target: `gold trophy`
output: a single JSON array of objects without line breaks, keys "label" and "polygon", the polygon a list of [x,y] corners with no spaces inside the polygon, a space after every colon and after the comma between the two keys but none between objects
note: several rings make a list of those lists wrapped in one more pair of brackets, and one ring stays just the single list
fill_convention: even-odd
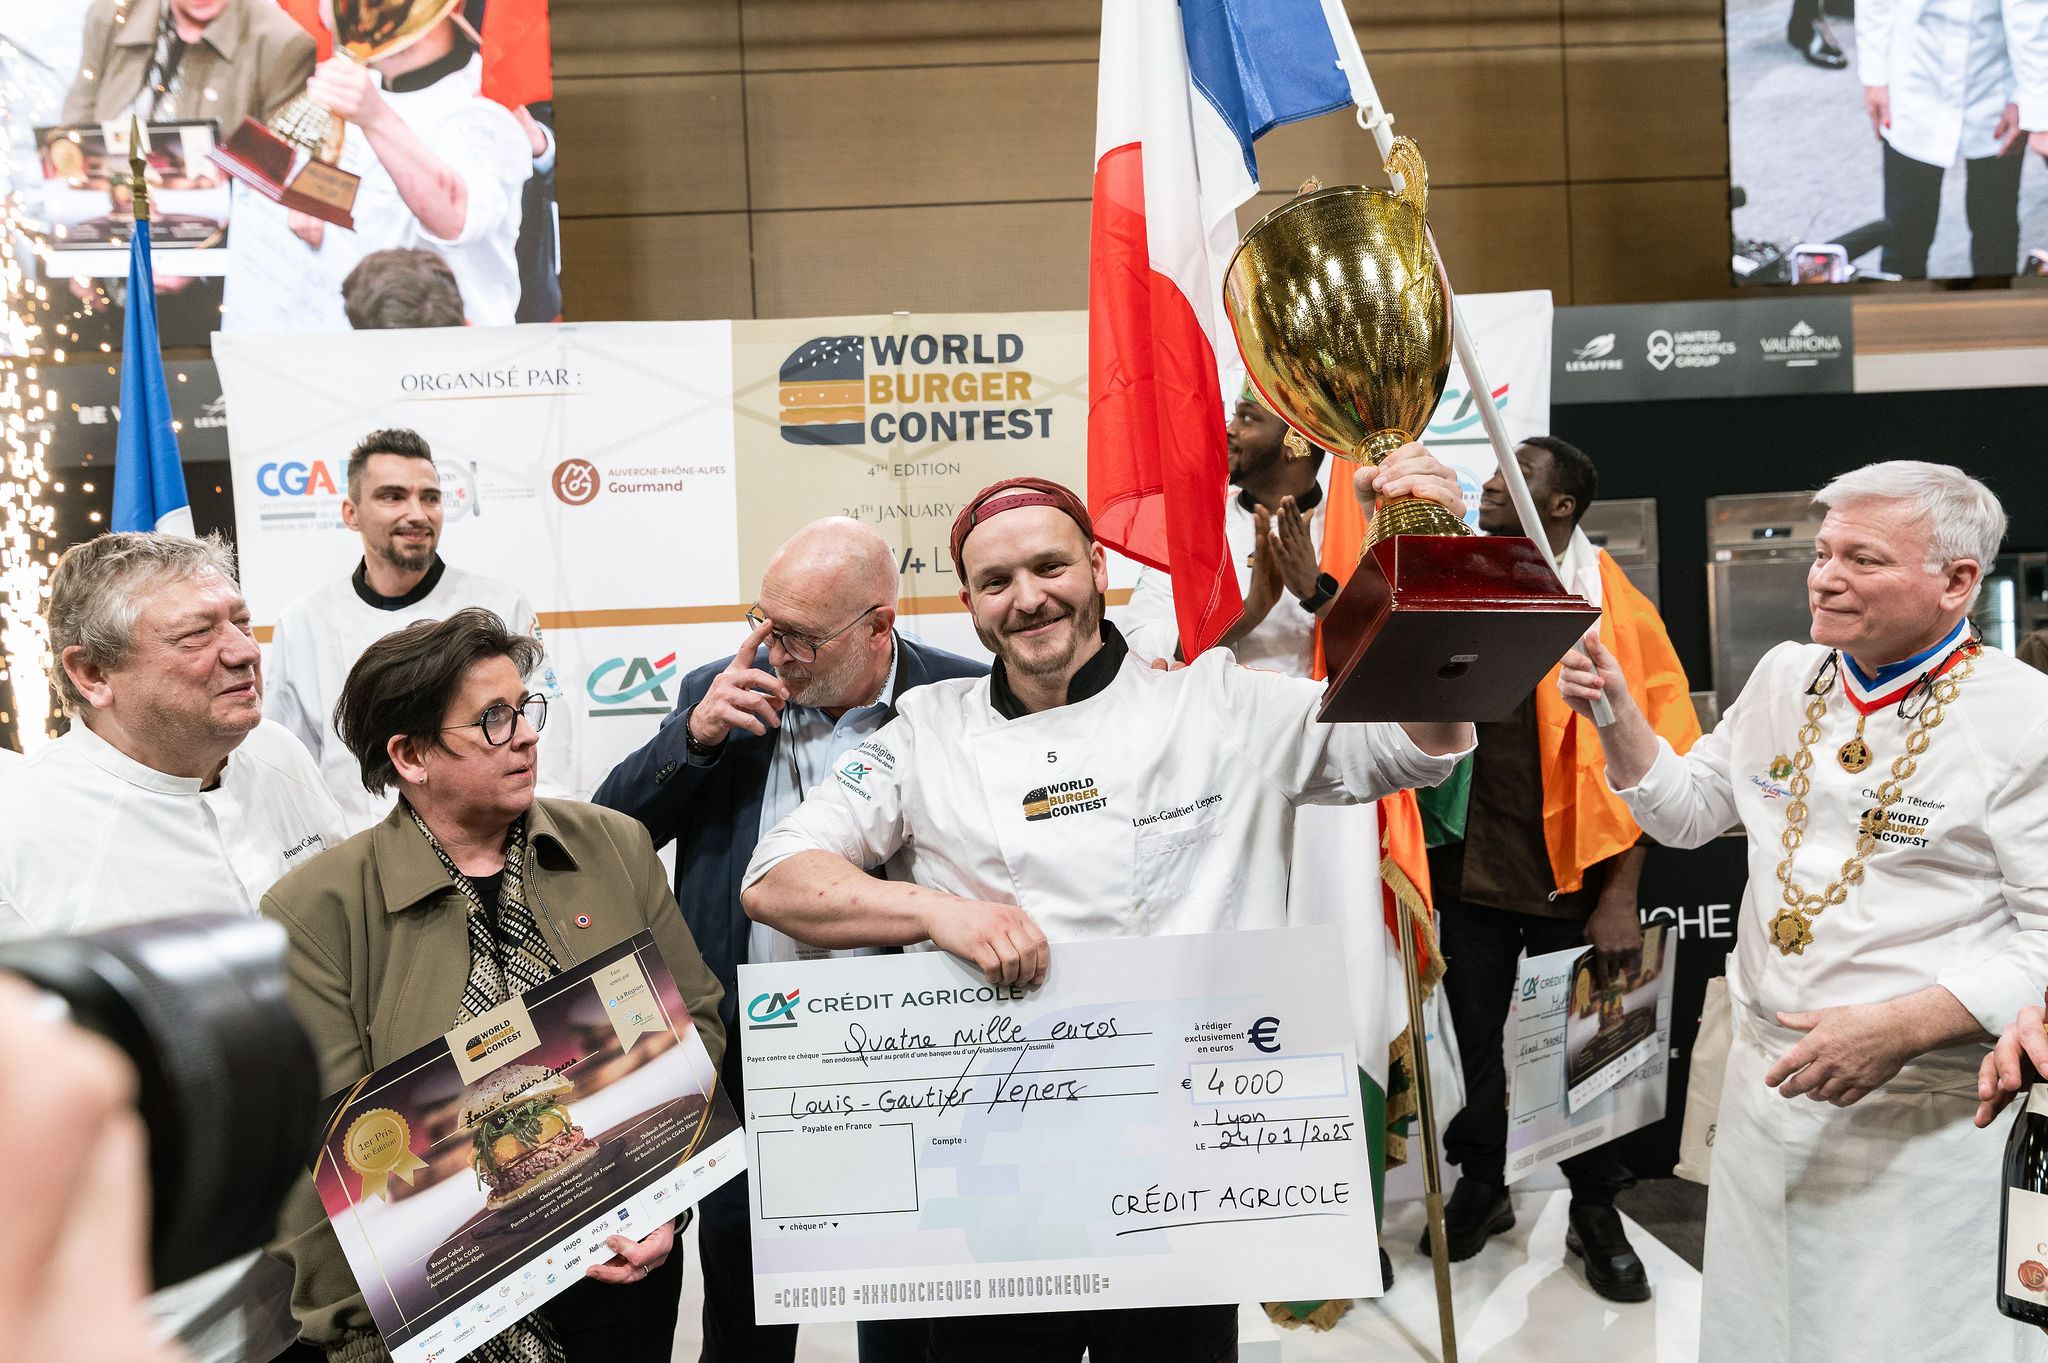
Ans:
[{"label": "gold trophy", "polygon": [[[248,117],[211,155],[220,168],[272,201],[352,231],[352,207],[361,178],[338,168],[347,122],[303,93],[290,100],[265,124]],[[396,53],[420,39],[456,9],[462,0],[335,0],[321,9],[332,18],[336,54],[363,64]]]},{"label": "gold trophy", "polygon": [[[1451,293],[1426,223],[1426,169],[1414,142],[1398,138],[1386,167],[1403,178],[1401,192],[1354,185],[1311,190],[1267,214],[1247,232],[1225,272],[1224,301],[1251,379],[1271,409],[1299,434],[1347,459],[1374,466],[1423,432],[1442,394],[1452,354]],[[1359,562],[1323,625],[1330,679],[1321,720],[1491,720],[1510,714],[1599,614],[1597,608],[1566,591],[1533,541],[1523,537],[1475,537],[1458,517],[1436,503],[1408,496],[1379,502]]]}]

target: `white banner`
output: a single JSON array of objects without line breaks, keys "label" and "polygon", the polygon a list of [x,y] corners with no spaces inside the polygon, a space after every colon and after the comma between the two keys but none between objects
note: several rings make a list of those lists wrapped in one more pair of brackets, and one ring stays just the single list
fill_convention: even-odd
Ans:
[{"label": "white banner", "polygon": [[[1471,334],[1512,441],[1549,432],[1553,306],[1548,290],[1458,296],[1455,302]],[[1454,357],[1443,396],[1423,436],[1423,444],[1458,472],[1467,507],[1467,521],[1476,525],[1480,489],[1497,467],[1497,458],[1487,438],[1473,390],[1461,364]]]},{"label": "white banner", "polygon": [[[534,605],[569,712],[578,769],[567,785],[585,792],[653,733],[689,669],[731,654],[767,557],[791,530],[816,517],[848,513],[878,527],[900,553],[903,629],[949,650],[985,657],[960,604],[945,546],[953,515],[977,488],[1025,472],[1086,486],[1086,313],[1077,311],[707,322],[607,323],[213,338],[225,407],[244,586],[263,641],[289,601],[350,574],[361,555],[360,539],[340,522],[348,452],[368,432],[408,426],[428,439],[443,477],[447,562],[516,585]],[[1515,436],[1547,431],[1551,305],[1547,292],[1460,297]],[[1424,439],[1459,470],[1473,511],[1494,462],[1459,369]],[[1136,567],[1112,562],[1112,602],[1122,602]]]}]

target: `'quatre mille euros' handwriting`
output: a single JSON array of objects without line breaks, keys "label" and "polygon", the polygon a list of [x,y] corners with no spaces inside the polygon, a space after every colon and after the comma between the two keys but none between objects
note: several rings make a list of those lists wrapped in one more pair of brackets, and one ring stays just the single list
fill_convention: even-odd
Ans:
[{"label": "'quatre mille euros' handwriting", "polygon": [[[1001,1014],[976,1027],[955,1029],[950,1042],[940,1042],[932,1034],[905,1027],[894,1033],[871,1034],[861,1022],[849,1023],[842,1051],[868,1067],[868,1058],[969,1053],[965,1067],[957,1074],[843,1081],[817,1097],[818,1085],[760,1086],[753,1091],[764,1094],[785,1087],[792,1096],[786,1115],[792,1118],[835,1116],[861,1112],[944,1111],[973,1104],[993,1109],[1006,1103],[1025,1108],[1036,1102],[1157,1096],[1157,1088],[1127,1089],[1128,1082],[1144,1082],[1141,1075],[1123,1075],[1125,1083],[1108,1092],[1090,1091],[1091,1080],[1073,1077],[1155,1069],[1151,1062],[1022,1069],[1027,1054],[1051,1050],[1056,1043],[1147,1036],[1151,1033],[1121,1033],[1114,1017],[1099,1021],[1055,1022],[1044,1037],[1031,1037],[1016,1019]],[[1016,1051],[1008,1071],[973,1074],[974,1063],[990,1048]],[[843,1091],[881,1085],[872,1096]]]}]

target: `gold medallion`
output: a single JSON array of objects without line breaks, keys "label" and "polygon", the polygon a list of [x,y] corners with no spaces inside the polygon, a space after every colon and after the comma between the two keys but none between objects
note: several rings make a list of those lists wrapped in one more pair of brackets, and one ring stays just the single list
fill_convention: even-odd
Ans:
[{"label": "gold medallion", "polygon": [[1795,909],[1787,908],[1780,911],[1770,922],[1770,937],[1773,944],[1784,955],[1802,954],[1805,947],[1813,942],[1809,920]]},{"label": "gold medallion", "polygon": [[1869,747],[1859,735],[1847,741],[1838,751],[1838,762],[1844,769],[1852,774],[1859,774],[1868,768],[1872,761],[1872,754]]},{"label": "gold medallion", "polygon": [[389,1199],[387,1178],[395,1174],[411,1186],[417,1172],[429,1166],[411,1150],[411,1131],[405,1118],[391,1109],[380,1108],[362,1114],[352,1122],[343,1140],[343,1154],[348,1163],[362,1178],[363,1199],[373,1196]]}]

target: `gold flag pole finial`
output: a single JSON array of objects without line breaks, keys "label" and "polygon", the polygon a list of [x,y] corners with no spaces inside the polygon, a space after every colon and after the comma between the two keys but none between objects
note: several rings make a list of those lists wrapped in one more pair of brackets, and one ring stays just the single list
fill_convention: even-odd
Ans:
[{"label": "gold flag pole finial", "polygon": [[146,174],[146,161],[142,148],[142,134],[138,117],[131,114],[129,162],[131,174],[130,180],[131,202],[134,220],[140,222],[148,220],[150,215]]}]

